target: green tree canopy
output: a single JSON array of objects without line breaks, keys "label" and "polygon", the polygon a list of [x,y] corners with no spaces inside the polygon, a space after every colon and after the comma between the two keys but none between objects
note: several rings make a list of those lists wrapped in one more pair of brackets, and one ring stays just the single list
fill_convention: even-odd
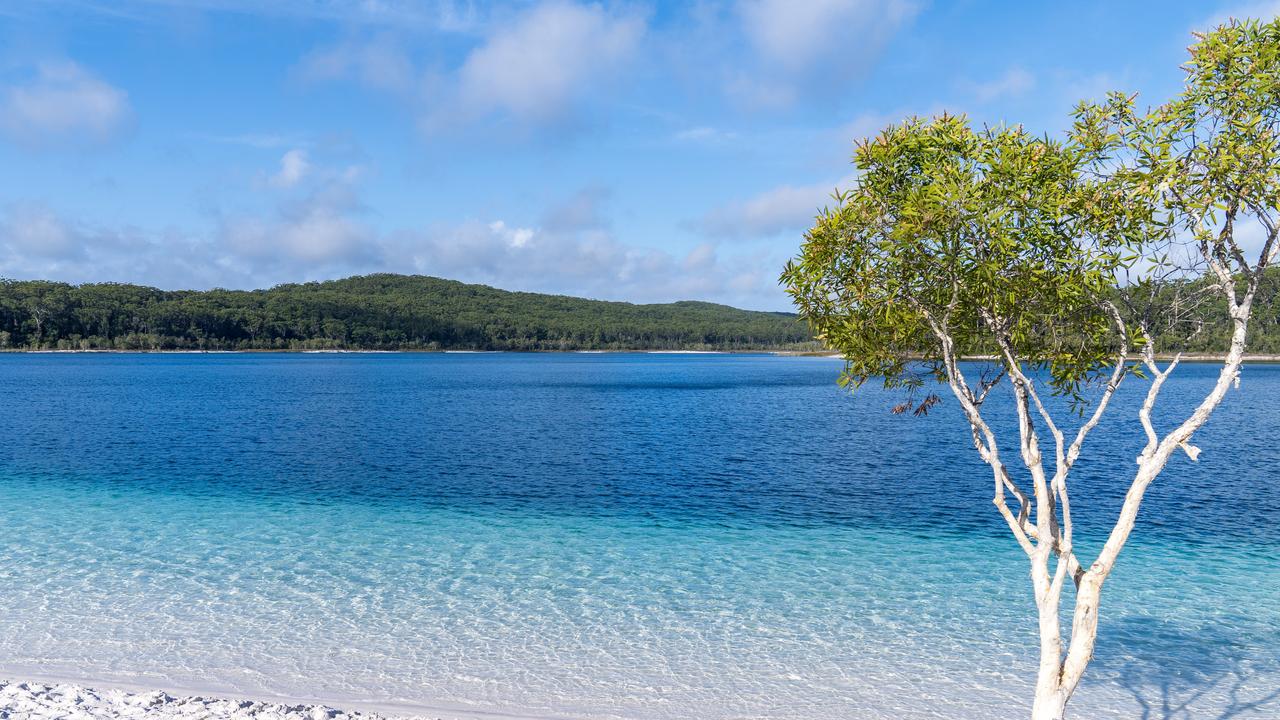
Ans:
[{"label": "green tree canopy", "polygon": [[830,346],[843,352],[848,362],[845,380],[858,384],[880,376],[890,385],[916,386],[921,380],[910,368],[920,354],[934,375],[945,377],[942,343],[953,343],[956,354],[1008,353],[1028,363],[1049,368],[1056,389],[1074,393],[1081,382],[1111,363],[1119,343],[1114,307],[1110,303],[1119,270],[1134,261],[1157,228],[1149,194],[1135,174],[1100,172],[1121,139],[1108,114],[1084,114],[1068,141],[1057,141],[1032,135],[1019,127],[973,128],[964,116],[910,119],[856,145],[857,184],[839,195],[807,234],[799,257],[787,265],[782,277],[801,314]]}]

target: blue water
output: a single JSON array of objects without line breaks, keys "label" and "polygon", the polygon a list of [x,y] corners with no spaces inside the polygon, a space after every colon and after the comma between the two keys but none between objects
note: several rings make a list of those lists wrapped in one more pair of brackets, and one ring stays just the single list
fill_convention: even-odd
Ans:
[{"label": "blue water", "polygon": [[[990,505],[990,472],[976,459],[953,402],[918,420],[887,413],[896,397],[873,389],[852,397],[835,386],[838,360],[726,355],[228,355],[0,355],[0,674],[380,706],[447,715],[670,720],[689,718],[987,718],[1024,716],[1034,668],[1035,618],[1024,559]],[[1086,718],[1271,718],[1280,715],[1280,445],[1280,366],[1257,365],[1197,439],[1200,463],[1178,457],[1153,488],[1130,547],[1105,591],[1100,647],[1073,707]],[[1137,380],[1093,436],[1072,482],[1079,546],[1096,549],[1119,504],[1143,439],[1134,414],[1143,381]],[[1157,418],[1167,428],[1214,379],[1212,366],[1186,365],[1169,382]]]}]

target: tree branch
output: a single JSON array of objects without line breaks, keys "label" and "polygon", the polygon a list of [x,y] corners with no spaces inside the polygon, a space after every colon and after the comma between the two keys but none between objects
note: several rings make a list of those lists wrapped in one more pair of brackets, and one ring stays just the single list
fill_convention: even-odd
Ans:
[{"label": "tree branch", "polygon": [[1099,423],[1110,401],[1123,379],[1127,375],[1126,360],[1129,350],[1127,327],[1119,310],[1111,301],[1103,301],[1103,307],[1107,309],[1118,329],[1121,345],[1116,355],[1114,368],[1089,420],[1080,427],[1075,438],[1067,450],[1060,472],[1064,474],[1073,466],[1079,455],[1086,437]]},{"label": "tree branch", "polygon": [[[994,432],[981,416],[980,407],[981,401],[995,384],[995,380],[982,390],[980,398],[973,393],[959,368],[953,341],[944,323],[937,320],[933,313],[916,302],[914,307],[925,319],[939,343],[949,386],[960,404],[970,425],[975,448],[981,457],[993,470],[994,484],[993,503],[1008,525],[1017,542],[1030,557],[1035,551],[1032,539],[1040,535],[1029,526],[1028,521],[1031,505],[1030,499],[1012,479],[1000,458]],[[1004,492],[1006,488],[1015,494],[1020,504],[1019,513],[1016,518],[1006,503]]]}]

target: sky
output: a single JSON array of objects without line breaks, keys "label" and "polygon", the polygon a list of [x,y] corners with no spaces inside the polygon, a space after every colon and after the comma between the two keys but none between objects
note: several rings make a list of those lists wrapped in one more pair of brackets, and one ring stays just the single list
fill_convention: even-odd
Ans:
[{"label": "sky", "polygon": [[169,289],[254,288],[377,272],[425,274],[511,289],[640,302],[697,299],[767,310],[790,309],[777,275],[834,189],[855,183],[852,143],[912,114],[965,113],[976,123],[1013,123],[1056,136],[1069,127],[1073,105],[1118,89],[1155,105],[1178,91],[1190,33],[1231,17],[1273,17],[1280,2],[997,2],[922,0],[726,0],[722,2],[593,2],[538,0],[496,3],[394,0],[4,0],[0,16],[0,277],[85,282],[133,282]]}]

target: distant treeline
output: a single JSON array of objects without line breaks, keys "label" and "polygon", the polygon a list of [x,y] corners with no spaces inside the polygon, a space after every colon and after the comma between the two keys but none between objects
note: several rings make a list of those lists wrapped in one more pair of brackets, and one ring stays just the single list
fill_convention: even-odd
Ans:
[{"label": "distant treeline", "polygon": [[789,313],[755,312],[700,301],[642,305],[539,294],[513,292],[430,277],[379,274],[332,281],[282,285],[266,290],[165,291],[136,285],[109,283],[75,285],[43,281],[0,281],[0,348],[6,349],[225,350],[347,349],[480,350],[669,349],[743,350],[817,347],[804,325]]},{"label": "distant treeline", "polygon": [[[0,280],[0,349],[219,350],[360,349],[405,350],[616,350],[639,349],[686,350],[817,350],[822,348],[793,314],[742,310],[722,305],[693,301],[644,305],[502,290],[431,277],[379,274],[331,281],[281,285],[267,290],[166,291],[138,285],[107,283],[73,285],[59,282]],[[1230,329],[1221,299],[1182,312],[1179,297],[1196,296],[1202,280],[1171,286],[1160,293],[1152,315],[1183,320],[1156,340],[1160,352],[1216,353],[1227,348]],[[1271,269],[1255,303],[1249,352],[1280,355],[1280,269]]]},{"label": "distant treeline", "polygon": [[[1203,277],[1187,281],[1170,281],[1161,286],[1153,299],[1144,293],[1124,303],[1125,290],[1120,290],[1119,305],[1129,308],[1143,308],[1143,312],[1153,319],[1152,326],[1157,328],[1156,347],[1160,353],[1182,352],[1212,354],[1225,352],[1229,346],[1232,329],[1225,301],[1217,291],[1208,287],[1209,279]],[[1267,268],[1253,305],[1247,348],[1248,353],[1275,355],[1280,353],[1280,268]]]}]

